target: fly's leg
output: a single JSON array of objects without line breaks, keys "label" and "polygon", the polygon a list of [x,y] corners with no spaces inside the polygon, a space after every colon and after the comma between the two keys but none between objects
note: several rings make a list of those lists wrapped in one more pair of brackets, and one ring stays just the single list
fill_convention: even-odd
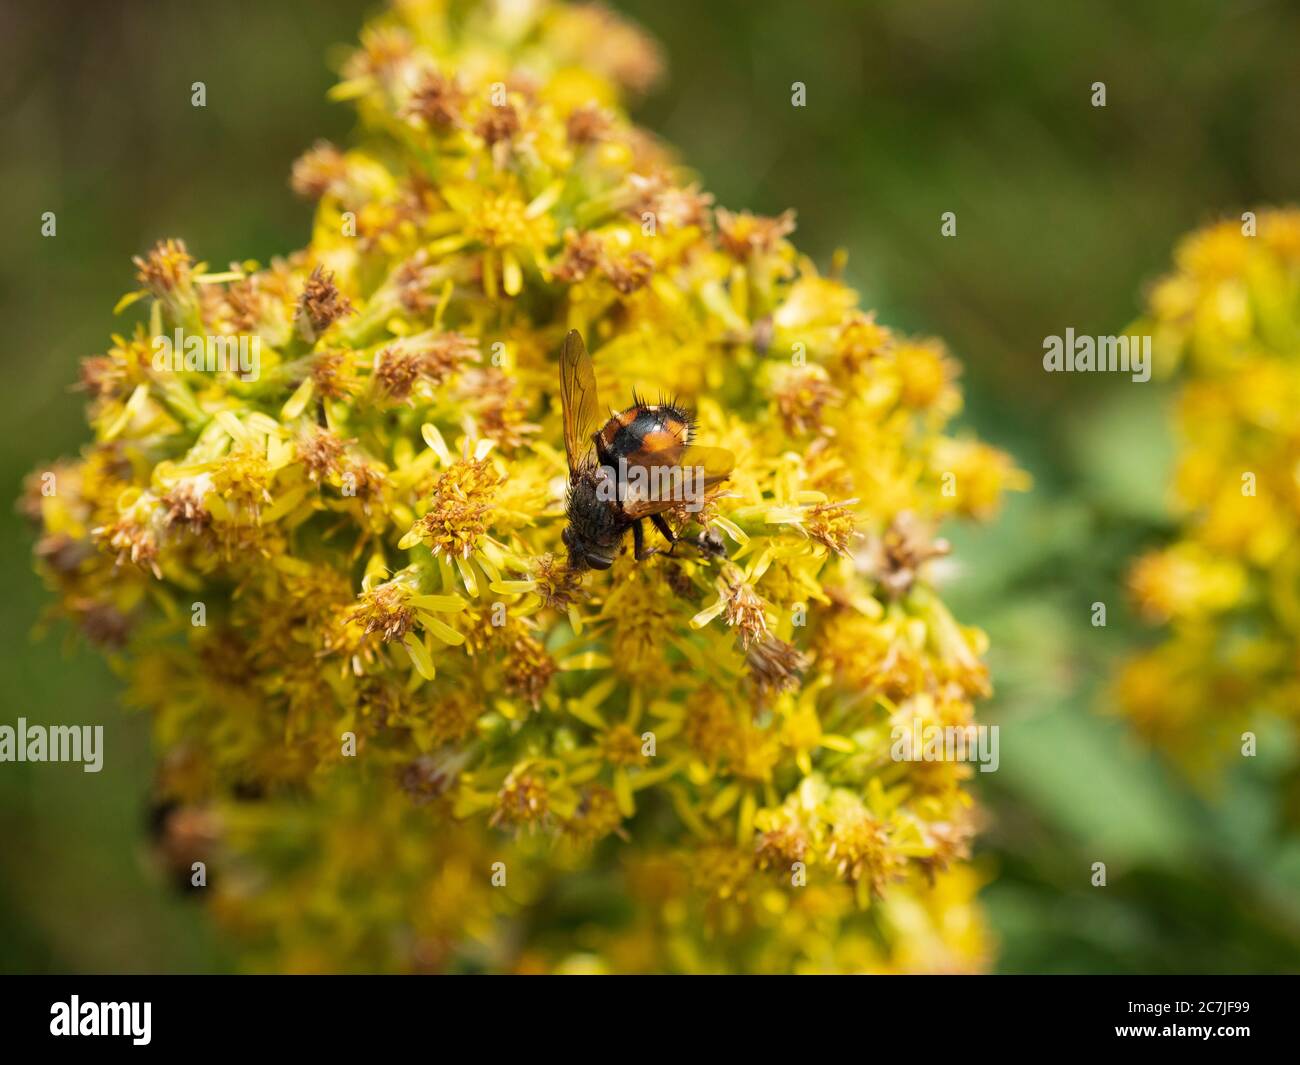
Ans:
[{"label": "fly's leg", "polygon": [[657,513],[650,516],[650,519],[658,530],[669,542],[671,546],[667,553],[670,557],[674,552],[679,541],[678,537],[662,514]]}]

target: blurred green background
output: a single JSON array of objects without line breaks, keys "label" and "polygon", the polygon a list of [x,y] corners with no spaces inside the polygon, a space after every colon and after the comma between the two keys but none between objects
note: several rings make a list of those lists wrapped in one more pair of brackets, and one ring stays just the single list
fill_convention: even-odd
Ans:
[{"label": "blurred green background", "polygon": [[[1172,448],[1160,385],[1042,373],[1042,337],[1065,330],[1112,334],[1135,316],[1143,285],[1163,269],[1176,238],[1199,224],[1261,203],[1300,202],[1300,7],[1283,0],[1041,3],[1036,0],[893,0],[889,2],[628,0],[618,4],[665,44],[670,77],[635,113],[679,148],[723,205],[766,213],[797,207],[800,246],[823,265],[837,246],[850,249],[849,276],[889,325],[945,338],[965,364],[966,425],[1015,454],[1037,481],[990,529],[953,531],[962,568],[945,593],[961,617],[990,631],[996,693],[984,719],[1002,724],[1001,770],[976,782],[989,817],[979,850],[1004,972],[1300,971],[1300,829],[1277,804],[1285,758],[1260,754],[1212,789],[1191,789],[1107,715],[1101,689],[1117,656],[1149,636],[1127,615],[1120,584],[1132,554],[1169,533],[1163,511]],[[347,139],[352,113],[325,100],[335,48],[350,41],[373,5],[342,0],[232,0],[215,6],[126,0],[107,5],[31,0],[0,12],[0,203],[8,245],[0,261],[1,365],[10,406],[0,437],[0,487],[14,499],[26,472],[82,443],[81,397],[70,391],[80,357],[104,350],[115,300],[133,284],[129,258],[163,236],[178,236],[210,263],[270,256],[305,244],[311,212],[286,187],[291,160],[317,138]],[[147,723],[116,708],[116,682],[98,657],[57,630],[38,642],[30,632],[46,600],[29,568],[30,533],[6,507],[0,556],[0,719],[105,724],[111,756],[98,776],[74,766],[0,766],[0,971],[227,970],[235,965],[192,904],[175,896],[144,857],[144,803],[151,774]],[[41,212],[57,212],[57,239],[40,237]],[[940,214],[957,212],[957,238],[940,237]],[[190,106],[190,84],[207,83],[208,108]],[[1108,627],[1088,624],[1094,601],[1109,605]],[[1107,862],[1109,886],[1091,887],[1092,862]],[[807,84],[807,107],[790,106],[793,81]],[[1106,82],[1108,106],[1089,105],[1094,81]]]}]

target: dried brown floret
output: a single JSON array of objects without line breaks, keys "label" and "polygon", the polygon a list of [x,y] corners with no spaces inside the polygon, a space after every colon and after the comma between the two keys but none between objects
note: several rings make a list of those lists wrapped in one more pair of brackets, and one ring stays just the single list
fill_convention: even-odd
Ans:
[{"label": "dried brown floret", "polygon": [[290,183],[295,193],[307,199],[318,200],[327,194],[338,195],[345,188],[347,179],[347,165],[343,153],[328,141],[320,140],[295,161],[292,167]]},{"label": "dried brown floret", "polygon": [[308,341],[313,341],[338,319],[353,312],[352,304],[339,290],[334,282],[332,273],[326,273],[323,267],[317,266],[308,278],[298,302],[298,321],[301,330]]},{"label": "dried brown floret", "polygon": [[430,127],[442,131],[461,125],[461,114],[468,97],[455,78],[449,78],[435,71],[426,73],[412,91],[403,113],[409,116],[417,116]]}]

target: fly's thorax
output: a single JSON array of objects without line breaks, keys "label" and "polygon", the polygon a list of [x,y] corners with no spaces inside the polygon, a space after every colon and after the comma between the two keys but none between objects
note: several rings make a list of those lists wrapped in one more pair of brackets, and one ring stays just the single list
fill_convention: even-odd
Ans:
[{"label": "fly's thorax", "polygon": [[564,541],[572,556],[576,554],[582,556],[586,564],[598,568],[607,568],[620,546],[626,524],[617,502],[610,502],[603,498],[602,485],[608,485],[608,472],[604,467],[590,466],[577,471],[571,481],[566,502],[567,527],[564,534]]}]

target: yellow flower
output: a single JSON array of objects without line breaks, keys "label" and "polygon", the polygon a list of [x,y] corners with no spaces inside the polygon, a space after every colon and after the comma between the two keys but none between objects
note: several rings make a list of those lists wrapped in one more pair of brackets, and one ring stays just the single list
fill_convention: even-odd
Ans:
[{"label": "yellow flower", "polygon": [[[200,810],[225,858],[212,908],[256,968],[296,970],[808,972],[978,968],[988,957],[964,864],[972,823],[967,766],[893,762],[889,730],[910,714],[966,726],[988,685],[983,635],[954,620],[927,582],[941,518],[992,515],[1003,492],[1028,486],[1006,454],[944,432],[960,405],[956,363],[939,342],[898,339],[840,278],[843,255],[825,277],[792,245],[793,212],[766,218],[718,207],[625,112],[625,98],[659,74],[659,52],[640,32],[605,10],[547,0],[507,6],[402,0],[367,27],[332,96],[359,108],[364,149],[315,144],[293,168],[293,188],[316,203],[310,244],[298,254],[213,275],[175,241],[139,260],[142,289],[122,302],[148,317],[83,367],[93,441],[80,459],[59,464],[56,496],[29,482],[22,510],[38,526],[37,561],[65,616],[122,660],[129,702],[151,714],[163,762],[158,794]],[[625,551],[607,573],[579,573],[562,562],[567,478],[557,353],[573,328],[585,335],[605,405],[660,391],[693,410],[697,441],[733,452],[735,467],[698,507],[668,509],[659,553],[638,563]],[[153,369],[151,338],[180,328],[200,335],[261,337],[260,376]],[[1288,415],[1263,372],[1232,402],[1262,424]],[[1285,501],[1275,464],[1258,469],[1275,513],[1251,557],[1276,557]],[[553,899],[628,898],[618,921],[595,911],[557,921]],[[1249,538],[1244,517],[1222,504],[1215,528],[1222,542]],[[190,624],[194,602],[205,603],[209,624]]]},{"label": "yellow flower", "polygon": [[1141,613],[1150,621],[1172,626],[1162,644],[1125,662],[1114,682],[1116,701],[1140,734],[1175,759],[1201,787],[1212,787],[1221,768],[1270,716],[1293,728],[1300,726],[1300,598],[1295,593],[1300,567],[1300,369],[1294,356],[1300,321],[1296,296],[1300,265],[1300,210],[1258,210],[1253,236],[1237,220],[1218,223],[1188,237],[1175,252],[1175,272],[1153,287],[1145,323],[1155,336],[1157,368],[1178,375],[1177,426],[1181,447],[1173,487],[1177,532],[1172,544],[1143,554],[1132,565],[1127,583]]}]

